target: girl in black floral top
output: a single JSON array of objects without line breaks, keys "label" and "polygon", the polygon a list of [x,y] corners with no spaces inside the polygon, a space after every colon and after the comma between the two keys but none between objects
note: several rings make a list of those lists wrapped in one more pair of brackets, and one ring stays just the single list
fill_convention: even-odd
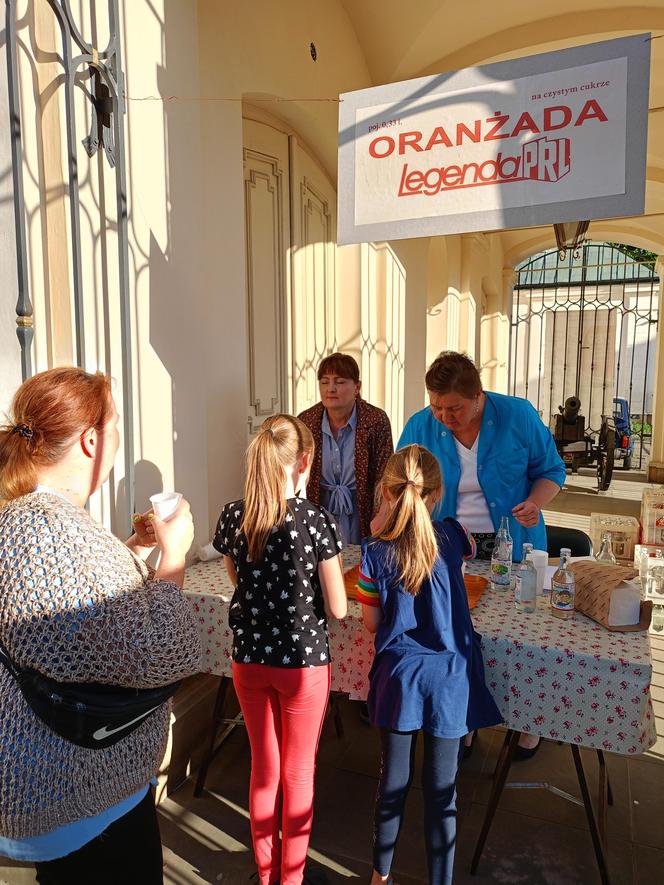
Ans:
[{"label": "girl in black floral top", "polygon": [[[230,622],[234,634],[233,679],[248,731],[252,755],[250,806],[252,834],[261,885],[301,885],[313,814],[313,784],[316,750],[330,688],[330,668],[326,617],[345,617],[346,599],[339,553],[342,546],[334,520],[327,511],[303,498],[315,446],[310,431],[295,417],[280,415],[267,420],[249,446],[244,500],[225,505],[217,526],[213,544],[224,556],[227,570],[236,587],[231,605]],[[279,793],[283,794],[279,815]]]}]

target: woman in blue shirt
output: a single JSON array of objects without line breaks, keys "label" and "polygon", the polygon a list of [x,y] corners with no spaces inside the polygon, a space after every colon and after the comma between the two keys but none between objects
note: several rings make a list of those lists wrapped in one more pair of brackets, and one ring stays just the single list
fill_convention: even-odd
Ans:
[{"label": "woman in blue shirt", "polygon": [[371,721],[381,731],[381,771],[375,811],[372,885],[387,884],[407,796],[414,773],[415,746],[419,730],[424,732],[422,787],[425,806],[425,835],[430,885],[447,885],[452,882],[456,821],[456,781],[460,740],[470,729],[498,724],[503,719],[485,684],[480,638],[473,629],[462,575],[462,561],[473,556],[472,537],[453,519],[432,523],[430,515],[442,492],[439,464],[429,451],[414,445],[397,452],[387,464],[380,487],[388,508],[387,518],[378,536],[364,542],[358,595],[366,628],[376,633],[376,655],[370,675],[369,709]]},{"label": "woman in blue shirt", "polygon": [[557,451],[552,435],[530,403],[524,399],[483,391],[478,369],[465,354],[443,351],[426,373],[426,384],[430,405],[411,417],[404,428],[397,449],[413,443],[424,446],[438,458],[445,484],[445,495],[432,514],[434,519],[454,517],[463,523],[473,535],[478,545],[478,558],[490,559],[494,536],[502,516],[509,516],[515,561],[520,561],[524,542],[531,542],[536,549],[547,549],[546,530],[541,511],[556,495],[566,480],[565,466]]},{"label": "woman in blue shirt", "polygon": [[[490,559],[501,517],[509,516],[514,561],[521,561],[523,542],[531,542],[536,549],[547,550],[546,529],[541,511],[556,495],[565,481],[566,472],[551,433],[530,403],[525,399],[483,391],[478,369],[466,355],[454,352],[442,352],[433,363],[425,376],[430,405],[409,418],[396,448],[416,443],[425,447],[438,459],[444,479],[445,493],[433,512],[433,519],[455,517],[474,535],[480,559]],[[515,759],[528,759],[539,747],[539,737],[522,734]]]}]

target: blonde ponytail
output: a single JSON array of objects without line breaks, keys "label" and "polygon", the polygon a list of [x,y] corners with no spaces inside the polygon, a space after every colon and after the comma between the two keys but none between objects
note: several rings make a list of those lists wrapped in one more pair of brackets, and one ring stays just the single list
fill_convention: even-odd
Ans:
[{"label": "blonde ponytail", "polygon": [[263,557],[269,536],[273,529],[283,523],[287,509],[286,495],[287,469],[293,467],[304,452],[313,455],[314,443],[312,433],[299,419],[286,415],[277,415],[267,419],[248,447],[246,459],[247,467],[244,498],[245,507],[241,530],[247,539],[249,559],[256,562]]},{"label": "blonde ponytail", "polygon": [[438,554],[438,543],[427,506],[426,500],[440,493],[442,486],[440,470],[437,460],[428,450],[416,445],[410,445],[392,455],[387,464],[380,485],[391,505],[390,513],[377,538],[392,543],[396,563],[406,590],[415,596],[418,592],[423,581],[430,577]]}]

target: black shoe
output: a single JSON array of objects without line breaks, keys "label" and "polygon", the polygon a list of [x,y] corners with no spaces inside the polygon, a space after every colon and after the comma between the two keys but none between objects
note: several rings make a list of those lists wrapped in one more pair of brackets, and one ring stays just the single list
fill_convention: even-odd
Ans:
[{"label": "black shoe", "polygon": [[512,758],[512,762],[525,761],[532,758],[538,751],[544,740],[540,737],[538,742],[533,748],[526,748],[522,747],[517,744]]}]

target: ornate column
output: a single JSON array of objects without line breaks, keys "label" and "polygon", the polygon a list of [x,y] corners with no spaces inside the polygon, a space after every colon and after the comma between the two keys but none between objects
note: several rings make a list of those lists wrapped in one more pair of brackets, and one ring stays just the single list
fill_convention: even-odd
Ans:
[{"label": "ornate column", "polygon": [[459,316],[459,350],[464,351],[476,362],[480,362],[480,323],[483,310],[482,299],[482,279],[488,247],[488,241],[485,235],[480,233],[462,234],[461,241],[461,292]]},{"label": "ornate column", "polygon": [[486,297],[486,309],[481,319],[481,354],[480,367],[483,384],[487,389],[502,393],[507,393],[509,364],[509,342],[511,302],[512,291],[516,276],[513,268],[503,268],[500,287],[496,286],[493,290],[486,288],[484,293]]}]

